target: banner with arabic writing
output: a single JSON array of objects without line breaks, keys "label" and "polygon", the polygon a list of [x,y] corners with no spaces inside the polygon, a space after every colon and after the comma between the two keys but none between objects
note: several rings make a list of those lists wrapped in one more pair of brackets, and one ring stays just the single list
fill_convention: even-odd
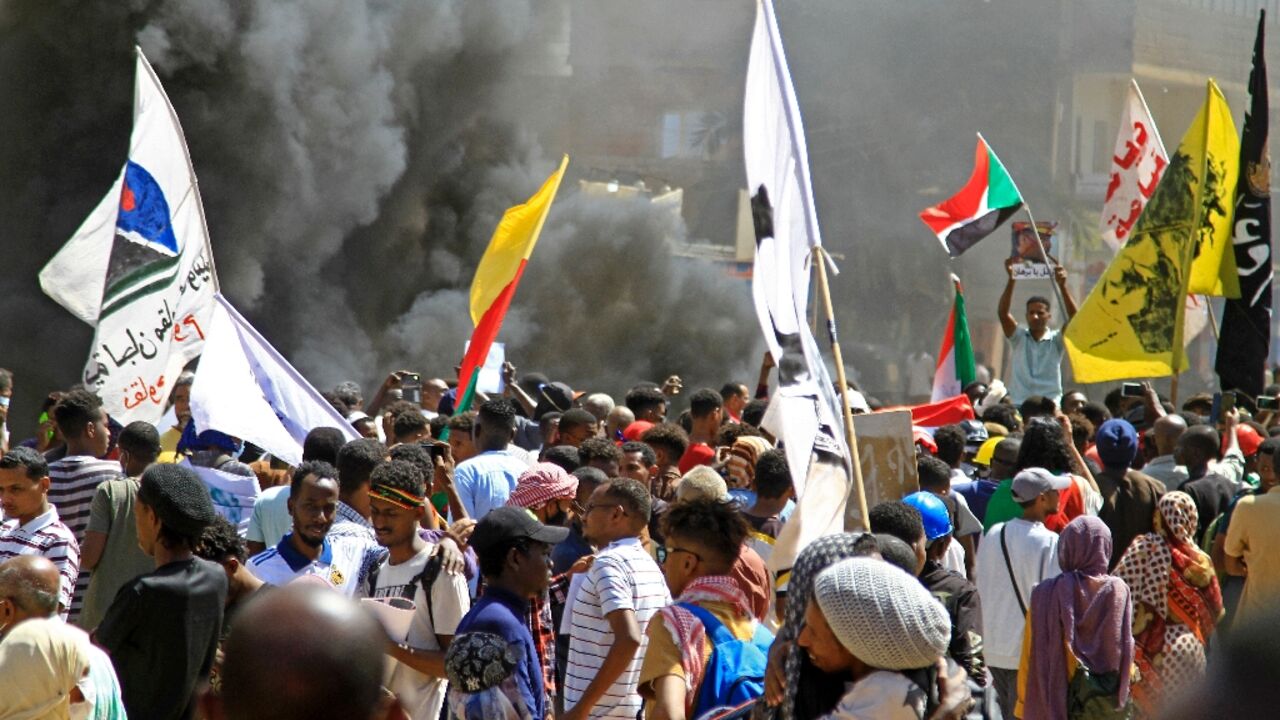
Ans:
[{"label": "banner with arabic writing", "polygon": [[1112,159],[1108,185],[1101,215],[1101,236],[1114,251],[1126,243],[1134,226],[1155,190],[1168,163],[1168,155],[1137,83],[1131,79],[1128,89]]},{"label": "banner with arabic writing", "polygon": [[83,378],[86,386],[100,394],[109,413],[122,423],[140,420],[156,423],[163,414],[172,384],[185,365],[201,353],[216,283],[210,246],[196,183],[181,128],[154,71],[138,49],[134,117],[128,160],[112,192],[119,193],[109,228],[110,253],[105,268],[94,340]]}]

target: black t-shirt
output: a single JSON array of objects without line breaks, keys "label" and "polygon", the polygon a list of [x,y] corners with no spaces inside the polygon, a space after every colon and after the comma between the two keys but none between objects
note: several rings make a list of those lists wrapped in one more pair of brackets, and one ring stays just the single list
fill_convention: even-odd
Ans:
[{"label": "black t-shirt", "polygon": [[209,675],[219,637],[227,588],[226,572],[217,564],[196,557],[163,565],[152,573],[138,577],[119,591],[95,634],[96,641],[109,653],[120,681],[125,708],[131,717],[161,720],[192,718],[196,705],[194,693],[198,682]]}]

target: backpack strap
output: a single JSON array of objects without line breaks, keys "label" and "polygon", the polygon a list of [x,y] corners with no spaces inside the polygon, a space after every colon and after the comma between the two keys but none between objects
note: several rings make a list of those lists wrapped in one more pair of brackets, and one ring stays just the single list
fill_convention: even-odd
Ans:
[{"label": "backpack strap", "polygon": [[417,582],[422,588],[427,605],[428,616],[434,629],[436,625],[432,600],[432,587],[439,576],[443,565],[443,560],[437,552],[429,558],[423,571],[417,578]]},{"label": "backpack strap", "polygon": [[719,645],[737,640],[712,613],[705,609],[690,603],[677,603],[678,606],[694,615],[703,625],[706,632],[711,639],[714,645]]},{"label": "backpack strap", "polygon": [[1007,527],[1007,523],[1001,527],[1000,534],[1000,538],[1001,546],[1009,578],[1014,590],[1016,598],[1024,616],[1026,615],[1027,609],[1018,585],[1012,566],[1005,536]]}]

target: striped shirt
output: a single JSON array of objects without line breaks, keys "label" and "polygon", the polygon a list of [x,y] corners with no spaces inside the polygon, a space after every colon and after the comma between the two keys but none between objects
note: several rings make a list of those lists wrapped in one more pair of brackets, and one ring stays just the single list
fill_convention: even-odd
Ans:
[{"label": "striped shirt", "polygon": [[648,639],[647,626],[651,618],[672,600],[661,570],[637,538],[626,538],[609,544],[596,557],[573,601],[568,664],[565,680],[564,703],[567,711],[577,705],[594,678],[615,640],[606,615],[617,610],[633,610],[640,631],[641,645],[636,655],[590,711],[589,718],[617,717],[633,720],[641,709],[641,699],[637,692],[638,679]]},{"label": "striped shirt", "polygon": [[[48,499],[58,510],[61,520],[73,533],[77,542],[82,544],[89,520],[92,502],[98,485],[105,481],[124,477],[118,460],[101,460],[87,456],[69,456],[50,463],[48,473],[51,480]],[[79,575],[70,607],[70,622],[77,622],[81,605],[89,584],[90,572],[86,571]]]},{"label": "striped shirt", "polygon": [[67,609],[71,607],[72,596],[79,572],[80,546],[72,532],[60,519],[56,507],[51,506],[48,511],[34,518],[24,525],[19,526],[19,520],[15,518],[0,525],[0,562],[19,555],[38,555],[47,558],[58,568],[61,579],[59,591],[59,602],[64,609],[60,616],[67,620]]}]

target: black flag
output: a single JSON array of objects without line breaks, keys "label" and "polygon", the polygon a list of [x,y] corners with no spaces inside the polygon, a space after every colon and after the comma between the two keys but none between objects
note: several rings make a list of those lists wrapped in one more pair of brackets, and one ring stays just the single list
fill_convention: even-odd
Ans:
[{"label": "black flag", "polygon": [[1215,367],[1223,390],[1238,390],[1253,396],[1261,394],[1265,384],[1266,362],[1269,354],[1272,307],[1272,249],[1271,244],[1268,133],[1268,100],[1264,45],[1265,9],[1258,24],[1249,83],[1251,101],[1243,129],[1233,231],[1233,242],[1241,292],[1240,299],[1228,299],[1225,304]]}]

